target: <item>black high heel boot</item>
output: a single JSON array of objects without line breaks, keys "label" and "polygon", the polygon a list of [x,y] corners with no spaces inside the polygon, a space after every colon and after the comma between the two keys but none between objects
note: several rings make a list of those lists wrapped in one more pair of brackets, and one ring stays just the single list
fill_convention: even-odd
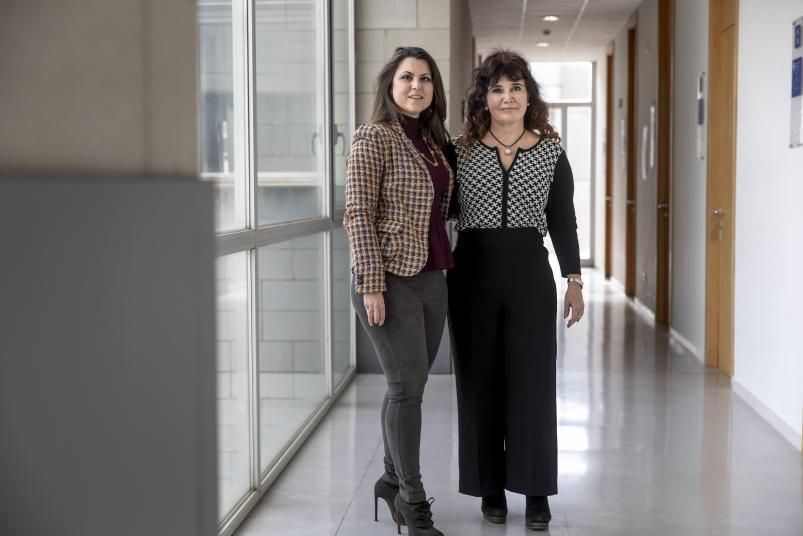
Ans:
[{"label": "black high heel boot", "polygon": [[492,523],[501,524],[506,522],[506,517],[508,512],[505,493],[503,492],[483,497],[481,507],[484,519]]},{"label": "black high heel boot", "polygon": [[[397,522],[397,513],[394,501],[399,492],[399,487],[389,483],[381,477],[377,480],[374,486],[375,512],[375,521],[378,521],[378,499],[381,498],[387,503],[392,518],[394,522]],[[404,525],[404,521],[402,520],[401,524]]]},{"label": "black high heel boot", "polygon": [[442,532],[435,528],[432,520],[431,505],[434,501],[434,497],[428,500],[416,503],[409,503],[403,500],[400,495],[397,495],[394,502],[396,507],[397,515],[397,532],[401,535],[401,521],[406,521],[408,528],[407,536],[445,536]]},{"label": "black high heel boot", "polygon": [[547,496],[526,496],[526,527],[533,530],[542,531],[546,530],[551,519],[551,515]]}]

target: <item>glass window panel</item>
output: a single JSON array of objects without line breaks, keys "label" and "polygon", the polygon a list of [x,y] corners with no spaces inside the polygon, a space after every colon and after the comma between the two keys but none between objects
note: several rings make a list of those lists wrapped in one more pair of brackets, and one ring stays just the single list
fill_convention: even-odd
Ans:
[{"label": "glass window panel", "polygon": [[567,135],[565,143],[567,154],[569,156],[574,178],[575,188],[574,200],[577,216],[581,258],[590,259],[591,229],[591,200],[592,196],[591,181],[592,131],[592,110],[590,106],[570,106],[567,110]]},{"label": "glass window panel", "polygon": [[258,185],[257,194],[259,225],[323,216],[324,174],[324,75],[323,40],[321,20],[322,1],[300,0],[291,2],[276,2],[258,1],[256,7],[256,130]]},{"label": "glass window panel", "polygon": [[541,89],[542,96],[546,102],[590,102],[592,98],[592,62],[535,62],[530,64],[532,72]]},{"label": "glass window panel", "polygon": [[201,176],[215,184],[215,219],[217,232],[244,229],[247,223],[247,186],[243,132],[244,110],[244,52],[242,10],[242,0],[199,0],[198,7],[200,54],[199,94],[200,128],[199,137],[201,166]]},{"label": "glass window panel", "polygon": [[[553,127],[556,132],[563,138],[563,109],[558,107],[549,107],[549,116],[548,121]],[[565,143],[562,138],[561,143]]]},{"label": "glass window panel", "polygon": [[313,235],[258,248],[259,335],[258,346],[261,456],[260,467],[264,471],[327,395],[324,359],[325,330],[324,233]]},{"label": "glass window panel", "polygon": [[351,365],[351,351],[350,344],[353,315],[351,311],[350,292],[350,252],[348,236],[342,227],[332,231],[333,267],[333,370],[335,386],[339,385],[344,378]]},{"label": "glass window panel", "polygon": [[345,206],[346,157],[349,151],[352,134],[351,129],[351,118],[353,114],[351,107],[350,95],[352,86],[349,69],[350,52],[349,47],[349,17],[347,0],[334,0],[332,4],[333,50],[333,116],[335,127],[333,132],[334,156],[334,200],[336,208]]},{"label": "glass window panel", "polygon": [[248,323],[248,252],[241,252],[218,258],[216,264],[217,313],[217,387],[219,498],[219,519],[225,517],[250,488],[248,369],[249,330]]}]

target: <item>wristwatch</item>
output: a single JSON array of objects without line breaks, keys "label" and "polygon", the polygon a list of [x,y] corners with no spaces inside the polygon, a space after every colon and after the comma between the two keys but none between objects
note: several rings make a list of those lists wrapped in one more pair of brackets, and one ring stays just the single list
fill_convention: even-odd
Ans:
[{"label": "wristwatch", "polygon": [[568,277],[567,280],[567,284],[573,282],[580,286],[581,290],[583,287],[583,282],[581,278],[582,277]]}]

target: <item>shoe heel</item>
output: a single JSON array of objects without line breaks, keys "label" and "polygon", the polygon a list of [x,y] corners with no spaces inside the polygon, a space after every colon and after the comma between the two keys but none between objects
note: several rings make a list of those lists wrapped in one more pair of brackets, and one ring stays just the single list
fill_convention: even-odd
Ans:
[{"label": "shoe heel", "polygon": [[378,520],[378,496],[376,495],[374,496],[375,516],[375,522],[379,521]]},{"label": "shoe heel", "polygon": [[397,534],[401,535],[401,528],[400,530],[401,524],[401,520],[402,516],[401,516],[400,512],[397,511],[396,519],[397,527]]}]

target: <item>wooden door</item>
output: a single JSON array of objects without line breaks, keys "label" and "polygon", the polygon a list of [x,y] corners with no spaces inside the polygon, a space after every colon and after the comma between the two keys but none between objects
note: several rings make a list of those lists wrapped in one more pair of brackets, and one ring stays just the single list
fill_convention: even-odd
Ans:
[{"label": "wooden door", "polygon": [[636,214],[636,157],[637,153],[636,136],[636,59],[637,55],[636,26],[628,29],[628,53],[627,130],[627,159],[626,210],[626,254],[625,294],[630,297],[634,297],[636,293]]},{"label": "wooden door", "polygon": [[670,262],[671,252],[670,230],[672,159],[671,149],[672,127],[674,44],[674,0],[659,0],[658,27],[658,57],[659,67],[658,71],[657,142],[657,167],[656,246],[656,287],[655,320],[657,324],[669,325]]},{"label": "wooden door", "polygon": [[728,375],[733,376],[733,338],[734,228],[735,217],[734,212],[735,155],[736,149],[738,10],[738,0],[711,0],[709,16],[709,69],[710,79],[708,99],[709,105],[707,187],[707,240],[705,361],[707,366],[719,368]]}]

